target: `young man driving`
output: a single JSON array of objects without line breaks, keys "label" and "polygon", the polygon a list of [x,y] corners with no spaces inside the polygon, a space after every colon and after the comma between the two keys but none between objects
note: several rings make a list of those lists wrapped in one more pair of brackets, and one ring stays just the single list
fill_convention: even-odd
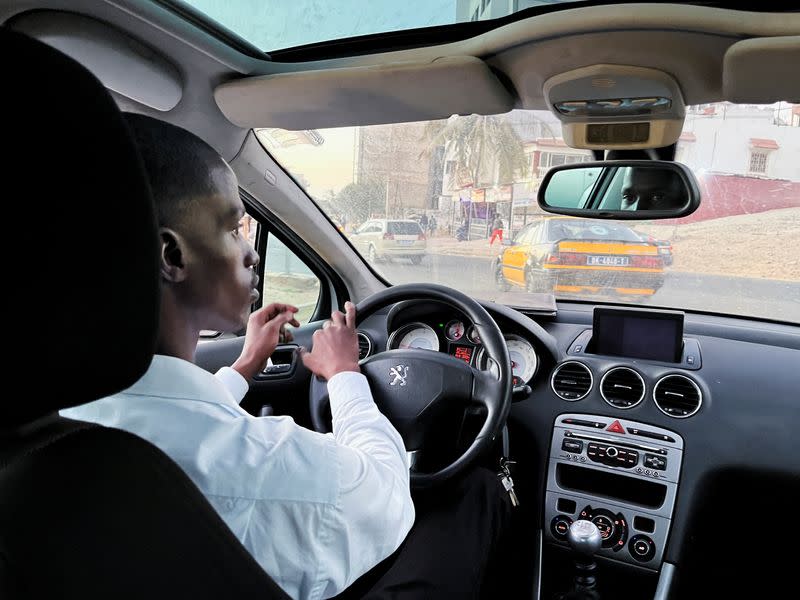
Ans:
[{"label": "young man driving", "polygon": [[[328,436],[297,426],[290,417],[255,418],[239,406],[251,380],[274,350],[285,325],[298,326],[292,305],[271,304],[249,315],[251,304],[258,298],[256,266],[260,258],[238,229],[245,212],[233,171],[211,147],[188,131],[148,117],[128,114],[128,122],[139,147],[154,195],[160,235],[161,315],[157,353],[145,376],[125,392],[61,413],[65,416],[128,430],[156,444],[185,470],[230,528],[260,564],[292,598],[313,599],[334,597],[394,552],[406,538],[416,516],[409,488],[409,465],[402,438],[375,405],[366,379],[359,371],[354,305],[347,303],[345,314],[335,311],[326,326],[314,333],[312,351],[303,354],[303,362],[313,373],[327,380],[334,430]],[[242,354],[233,365],[213,375],[193,363],[200,330],[237,331],[248,325]],[[415,585],[446,592],[438,582],[429,583],[424,569],[409,563],[402,551],[386,562],[364,589],[386,589],[413,574],[417,583],[409,585],[407,597],[419,597]],[[475,553],[480,570],[490,549],[478,531]],[[422,544],[434,529],[424,527],[414,537]],[[486,510],[485,503],[470,505],[470,514]],[[491,536],[497,528],[495,521],[483,519]]]}]

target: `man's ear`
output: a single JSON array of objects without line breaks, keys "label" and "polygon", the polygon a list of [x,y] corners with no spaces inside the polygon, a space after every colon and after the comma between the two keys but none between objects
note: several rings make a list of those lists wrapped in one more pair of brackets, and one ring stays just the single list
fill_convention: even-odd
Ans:
[{"label": "man's ear", "polygon": [[182,239],[178,233],[171,229],[163,227],[159,229],[160,245],[160,274],[162,279],[166,281],[175,283],[183,281],[186,276],[185,259]]}]

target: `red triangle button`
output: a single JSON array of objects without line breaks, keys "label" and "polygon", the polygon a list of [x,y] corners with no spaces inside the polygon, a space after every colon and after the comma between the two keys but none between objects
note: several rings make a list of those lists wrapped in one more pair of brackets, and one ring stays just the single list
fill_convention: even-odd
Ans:
[{"label": "red triangle button", "polygon": [[615,420],[612,424],[608,426],[606,430],[610,432],[624,434],[625,432],[624,428],[623,427],[618,420]]}]

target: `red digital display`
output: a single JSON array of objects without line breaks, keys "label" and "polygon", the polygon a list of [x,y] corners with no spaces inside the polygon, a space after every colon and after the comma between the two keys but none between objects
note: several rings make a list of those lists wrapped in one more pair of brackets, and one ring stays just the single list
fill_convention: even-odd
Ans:
[{"label": "red digital display", "polygon": [[466,362],[470,364],[473,352],[473,348],[469,346],[453,346],[453,355],[457,358]]}]

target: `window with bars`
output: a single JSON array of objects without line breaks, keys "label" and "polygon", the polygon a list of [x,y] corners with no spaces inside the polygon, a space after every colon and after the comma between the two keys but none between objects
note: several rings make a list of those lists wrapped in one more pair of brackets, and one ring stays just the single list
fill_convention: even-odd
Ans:
[{"label": "window with bars", "polygon": [[767,152],[752,151],[750,155],[749,168],[749,173],[764,174],[766,173],[767,159]]}]

